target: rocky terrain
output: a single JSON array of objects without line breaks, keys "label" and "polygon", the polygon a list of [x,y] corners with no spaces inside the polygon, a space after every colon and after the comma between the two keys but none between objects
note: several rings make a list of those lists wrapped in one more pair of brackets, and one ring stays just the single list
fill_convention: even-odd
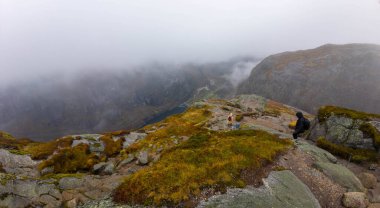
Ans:
[{"label": "rocky terrain", "polygon": [[[53,141],[41,143],[23,139],[16,139],[4,132],[0,135],[0,207],[144,207],[281,207],[369,207],[373,208],[380,207],[379,127],[378,123],[380,116],[332,106],[320,109],[316,116],[304,112],[307,118],[314,120],[311,130],[303,138],[296,141],[291,140],[291,124],[298,109],[255,95],[244,95],[229,100],[211,99],[195,103],[183,114],[171,116],[159,122],[134,131],[118,131],[96,134],[69,135]],[[233,130],[227,125],[226,118],[231,112],[240,124],[240,130]]]},{"label": "rocky terrain", "polygon": [[378,106],[380,99],[380,56],[380,45],[358,44],[336,45],[328,44],[314,49],[291,52],[286,52],[273,55],[266,58],[252,70],[249,79],[240,85],[238,91],[241,94],[247,94],[254,93],[280,102],[303,109],[309,112],[316,113],[319,107],[325,105],[335,105],[368,112],[380,113]]}]

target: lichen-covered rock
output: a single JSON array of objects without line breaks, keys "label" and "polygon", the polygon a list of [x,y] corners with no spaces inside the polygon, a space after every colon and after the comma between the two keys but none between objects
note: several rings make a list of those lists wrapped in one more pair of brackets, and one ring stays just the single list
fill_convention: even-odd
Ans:
[{"label": "lichen-covered rock", "polygon": [[342,144],[349,147],[357,148],[374,149],[372,142],[371,141],[369,145],[364,139],[363,132],[359,130],[361,125],[364,123],[360,120],[355,120],[346,117],[330,116],[326,121],[326,126],[327,130],[325,138],[330,141],[336,144]]},{"label": "lichen-covered rock", "polygon": [[118,164],[118,168],[122,167],[132,162],[135,158],[133,154],[129,154],[127,158],[123,160]]},{"label": "lichen-covered rock", "polygon": [[83,185],[83,180],[79,178],[73,177],[66,177],[59,180],[59,188],[63,190],[68,190],[82,187]]},{"label": "lichen-covered rock", "polygon": [[106,175],[112,175],[115,171],[115,166],[112,162],[108,162],[110,163],[107,163],[103,171],[102,172]]},{"label": "lichen-covered rock", "polygon": [[308,138],[316,142],[318,138],[323,137],[328,141],[335,144],[357,149],[379,150],[380,146],[380,123],[375,119],[380,117],[380,115],[370,114],[353,110],[332,106],[325,106],[320,109],[318,113],[318,118],[313,124]]},{"label": "lichen-covered rock", "polygon": [[81,206],[77,207],[80,208],[132,208],[132,207],[127,205],[123,205],[115,204],[112,200],[111,198],[107,198],[107,197],[105,198],[92,201],[90,201]]},{"label": "lichen-covered rock", "polygon": [[326,162],[337,163],[337,158],[327,151],[320,148],[307,142],[303,141],[298,141],[296,145],[300,148],[299,149],[313,156],[314,159],[321,162]]},{"label": "lichen-covered rock", "polygon": [[339,164],[328,163],[324,162],[317,162],[313,164],[315,165],[315,167],[320,170],[331,179],[343,187],[348,188],[346,189],[350,192],[363,192],[366,190],[365,189],[358,178],[350,170],[343,166]]},{"label": "lichen-covered rock", "polygon": [[22,197],[15,195],[3,195],[0,201],[0,207],[13,208],[24,208],[29,206],[32,205],[32,201],[30,199],[23,197]]},{"label": "lichen-covered rock", "polygon": [[54,167],[52,166],[44,168],[40,171],[41,176],[42,175],[43,176],[54,172]]},{"label": "lichen-covered rock", "polygon": [[242,189],[229,189],[226,194],[218,195],[211,197],[208,201],[203,201],[197,206],[200,207],[238,208],[255,207],[288,208],[298,207],[319,208],[320,204],[308,187],[304,184],[291,172],[286,170],[287,171],[271,172],[267,179],[263,179],[264,185],[259,188],[249,187]]},{"label": "lichen-covered rock", "polygon": [[145,165],[149,163],[149,152],[146,150],[144,150],[140,152],[137,156],[138,164],[143,165]]},{"label": "lichen-covered rock", "polygon": [[47,208],[51,208],[60,207],[62,203],[60,201],[53,197],[49,195],[42,195],[39,200],[39,202],[40,202],[46,206],[43,207]]},{"label": "lichen-covered rock", "polygon": [[107,164],[106,162],[101,162],[99,163],[94,165],[93,168],[92,172],[95,174],[100,174],[104,169]]},{"label": "lichen-covered rock", "polygon": [[365,188],[371,189],[375,188],[375,187],[377,183],[377,179],[373,174],[369,173],[360,173],[358,177],[362,183]]},{"label": "lichen-covered rock", "polygon": [[367,207],[369,204],[368,200],[365,194],[366,193],[358,192],[348,192],[344,194],[342,200],[343,205],[348,208],[367,208]]},{"label": "lichen-covered rock", "polygon": [[139,140],[143,139],[148,135],[145,133],[131,132],[126,138],[125,136],[125,141],[123,143],[123,149],[127,148],[129,146]]},{"label": "lichen-covered rock", "polygon": [[0,149],[0,162],[2,165],[2,169],[3,169],[8,173],[13,173],[19,175],[27,176],[31,176],[33,177],[38,176],[38,172],[34,168],[37,164],[37,162],[32,160],[30,156],[26,155],[18,155],[10,153],[8,150]]}]

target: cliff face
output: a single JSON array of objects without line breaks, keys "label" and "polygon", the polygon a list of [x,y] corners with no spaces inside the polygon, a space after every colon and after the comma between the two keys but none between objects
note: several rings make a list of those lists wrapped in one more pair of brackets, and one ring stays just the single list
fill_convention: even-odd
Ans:
[{"label": "cliff face", "polygon": [[305,110],[311,112],[315,112],[321,105],[336,105],[369,112],[380,113],[380,46],[367,44],[351,44],[347,45],[325,45],[315,49],[292,52],[286,52],[270,56],[265,59],[253,69],[248,79],[239,86],[238,94],[248,94],[253,93],[291,105]]}]

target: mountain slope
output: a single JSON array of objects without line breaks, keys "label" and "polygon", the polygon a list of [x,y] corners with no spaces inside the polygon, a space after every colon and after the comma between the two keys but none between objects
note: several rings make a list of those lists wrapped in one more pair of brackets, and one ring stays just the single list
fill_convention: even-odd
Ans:
[{"label": "mountain slope", "polygon": [[248,94],[253,93],[312,112],[316,112],[319,107],[323,105],[336,105],[369,112],[380,113],[380,45],[360,44],[336,45],[329,44],[314,49],[282,53],[270,56],[265,59],[253,69],[248,80],[239,85],[238,94]]},{"label": "mountain slope", "polygon": [[50,140],[69,134],[92,132],[100,132],[141,127],[147,122],[154,121],[156,116],[167,115],[171,112],[165,113],[189,100],[194,100],[211,97],[228,97],[233,93],[234,83],[229,81],[229,77],[238,64],[253,62],[253,58],[239,58],[225,62],[176,65],[154,64],[138,67],[133,70],[115,71],[103,71],[74,74],[68,77],[54,76],[48,76],[40,80],[32,80],[27,83],[15,83],[11,86],[0,90],[0,129],[8,132],[17,137],[26,137],[42,141]]},{"label": "mountain slope", "polygon": [[[0,146],[0,207],[89,207],[129,207],[134,204],[143,205],[174,207],[246,207],[252,206],[281,208],[304,207],[359,207],[349,204],[351,192],[363,197],[353,199],[368,206],[368,198],[373,203],[380,202],[377,196],[380,186],[376,179],[380,177],[379,168],[372,172],[365,168],[346,161],[342,161],[326,151],[303,139],[292,141],[288,125],[295,118],[294,114],[298,109],[254,95],[243,95],[230,100],[214,99],[195,103],[183,113],[171,116],[161,121],[132,132],[126,131],[111,132],[103,135],[97,134],[72,135],[44,143],[18,140],[5,133],[1,134],[0,142],[4,137],[8,145]],[[338,117],[343,120],[348,115],[341,113],[346,109],[335,108],[318,115],[318,120],[325,118]],[[225,120],[231,112],[241,124],[241,129],[231,131]],[[366,114],[350,111],[350,115],[363,119],[369,117],[377,119],[380,115]],[[368,184],[366,178],[358,177],[363,171],[371,180]],[[117,206],[112,200],[129,204]],[[306,117],[313,119],[313,116],[305,112]],[[355,175],[347,166],[356,169]],[[311,131],[319,131],[313,127]]]}]

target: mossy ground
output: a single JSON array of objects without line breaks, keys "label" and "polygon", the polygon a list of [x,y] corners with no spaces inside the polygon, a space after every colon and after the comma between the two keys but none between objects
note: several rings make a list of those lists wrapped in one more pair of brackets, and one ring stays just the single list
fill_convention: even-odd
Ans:
[{"label": "mossy ground", "polygon": [[345,159],[350,159],[354,162],[358,162],[358,163],[366,161],[370,161],[375,162],[379,160],[379,156],[376,152],[372,150],[360,149],[355,149],[335,144],[327,140],[323,137],[319,137],[316,142],[317,146],[318,146],[326,150],[335,155],[337,155]]},{"label": "mossy ground", "polygon": [[211,115],[211,112],[207,109],[210,108],[206,106],[199,108],[190,108],[184,113],[168,117],[164,120],[155,124],[144,127],[144,130],[149,131],[156,126],[160,128],[151,133],[143,140],[137,142],[128,147],[125,151],[127,153],[134,153],[140,150],[153,148],[154,149],[166,149],[176,144],[173,141],[173,140],[183,136],[190,136],[198,133],[204,131],[202,127]]},{"label": "mossy ground", "polygon": [[16,176],[12,174],[0,173],[0,184],[4,186],[8,181],[16,179]]},{"label": "mossy ground", "polygon": [[318,118],[319,122],[323,122],[333,114],[337,116],[341,116],[348,117],[354,119],[358,119],[366,121],[370,120],[372,118],[380,118],[380,115],[376,114],[372,114],[358,111],[341,107],[333,106],[323,106],[325,107],[321,107],[318,112]]},{"label": "mossy ground", "polygon": [[63,178],[72,177],[77,178],[81,178],[86,175],[82,173],[75,173],[71,174],[63,173],[55,174],[51,173],[53,174],[48,174],[41,177],[42,180],[51,179],[59,180]]},{"label": "mossy ground", "polygon": [[193,136],[188,140],[175,147],[165,150],[162,155],[161,159],[152,166],[142,170],[126,178],[123,184],[117,188],[114,195],[114,199],[119,202],[134,204],[163,205],[174,205],[200,195],[202,190],[206,188],[212,188],[216,190],[223,190],[229,186],[241,187],[245,186],[245,182],[240,177],[241,172],[246,169],[259,169],[264,164],[274,159],[277,155],[286,150],[292,143],[288,140],[281,140],[274,136],[263,131],[247,130],[239,130],[228,132],[203,132]]},{"label": "mossy ground", "polygon": [[360,129],[363,133],[371,138],[373,138],[374,145],[376,149],[379,149],[380,147],[380,133],[372,124],[368,123],[365,123],[360,126]]}]

